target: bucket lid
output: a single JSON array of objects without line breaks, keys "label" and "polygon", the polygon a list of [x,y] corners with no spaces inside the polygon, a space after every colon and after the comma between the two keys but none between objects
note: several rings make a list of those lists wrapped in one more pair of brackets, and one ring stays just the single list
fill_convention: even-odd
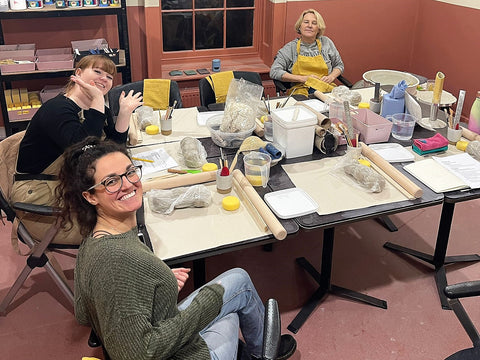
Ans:
[{"label": "bucket lid", "polygon": [[272,110],[272,118],[274,122],[278,122],[282,126],[288,128],[303,127],[317,124],[318,120],[315,114],[306,108],[301,106],[292,106],[285,108]]}]

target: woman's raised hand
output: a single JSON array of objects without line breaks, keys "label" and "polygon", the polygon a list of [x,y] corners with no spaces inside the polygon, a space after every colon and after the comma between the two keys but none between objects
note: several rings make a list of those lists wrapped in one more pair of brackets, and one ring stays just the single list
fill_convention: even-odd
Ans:
[{"label": "woman's raised hand", "polygon": [[88,83],[84,81],[81,77],[75,75],[71,75],[70,79],[76,84],[77,84],[84,95],[92,102],[96,100],[102,99],[103,102],[104,100],[104,96],[101,90],[96,86],[94,81],[92,80]]},{"label": "woman's raised hand", "polygon": [[135,109],[143,104],[142,99],[143,101],[143,97],[141,92],[138,92],[134,94],[134,90],[130,90],[127,95],[123,90],[121,94],[120,93],[119,102],[119,116],[121,112],[130,115]]}]

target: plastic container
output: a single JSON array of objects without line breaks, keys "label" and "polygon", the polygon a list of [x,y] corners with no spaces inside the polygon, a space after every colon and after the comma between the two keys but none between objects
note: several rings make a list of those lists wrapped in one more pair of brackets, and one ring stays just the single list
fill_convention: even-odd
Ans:
[{"label": "plastic container", "polygon": [[375,113],[368,109],[358,109],[356,114],[352,115],[352,120],[354,128],[358,129],[360,133],[360,140],[367,144],[375,143],[384,142],[388,141],[391,131],[392,127],[392,123],[381,116]]},{"label": "plastic container", "polygon": [[477,91],[477,96],[473,104],[471,109],[470,114],[468,125],[468,129],[478,134],[480,134],[480,91]]},{"label": "plastic container", "polygon": [[241,132],[233,133],[228,133],[220,131],[219,129],[223,119],[224,114],[220,114],[211,117],[206,121],[206,125],[211,135],[212,141],[217,145],[221,147],[228,148],[238,148],[242,144],[243,140],[252,134],[255,128],[256,124],[254,121],[252,128]]},{"label": "plastic container", "polygon": [[269,155],[259,152],[253,151],[244,156],[243,160],[244,162],[245,176],[248,180],[252,186],[261,186],[265,188],[268,182],[271,164],[271,158]]},{"label": "plastic container", "polygon": [[316,115],[306,108],[299,106],[290,107],[272,110],[273,130],[273,136],[274,142],[280,145],[285,151],[285,158],[293,158],[312,154],[315,134],[315,126],[318,121]]}]

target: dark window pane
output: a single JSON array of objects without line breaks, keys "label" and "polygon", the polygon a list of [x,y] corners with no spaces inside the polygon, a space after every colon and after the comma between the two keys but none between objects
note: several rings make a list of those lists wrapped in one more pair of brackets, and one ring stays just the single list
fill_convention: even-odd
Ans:
[{"label": "dark window pane", "polygon": [[195,7],[196,9],[209,8],[223,8],[224,6],[224,0],[195,0]]},{"label": "dark window pane", "polygon": [[223,48],[223,23],[224,19],[223,15],[223,11],[203,11],[195,13],[195,49],[200,49]]},{"label": "dark window pane", "polygon": [[162,0],[161,2],[162,10],[185,9],[192,9],[192,0]]},{"label": "dark window pane", "polygon": [[253,42],[253,22],[254,10],[233,10],[227,11],[226,28],[226,48],[236,47],[252,46]]},{"label": "dark window pane", "polygon": [[192,26],[192,12],[180,12],[178,13],[163,13],[162,16],[163,44],[164,51],[192,50],[193,29]]},{"label": "dark window pane", "polygon": [[254,6],[254,0],[227,0],[226,6],[227,8],[232,7],[250,7]]}]

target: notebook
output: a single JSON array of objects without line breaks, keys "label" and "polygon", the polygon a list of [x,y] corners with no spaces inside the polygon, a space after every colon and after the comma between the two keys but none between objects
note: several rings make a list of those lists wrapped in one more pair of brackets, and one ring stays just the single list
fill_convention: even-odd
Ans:
[{"label": "notebook", "polygon": [[443,157],[433,157],[430,159],[419,161],[404,166],[404,169],[421,181],[435,192],[439,193],[470,188],[480,188],[480,162],[479,162],[466,153]]}]

